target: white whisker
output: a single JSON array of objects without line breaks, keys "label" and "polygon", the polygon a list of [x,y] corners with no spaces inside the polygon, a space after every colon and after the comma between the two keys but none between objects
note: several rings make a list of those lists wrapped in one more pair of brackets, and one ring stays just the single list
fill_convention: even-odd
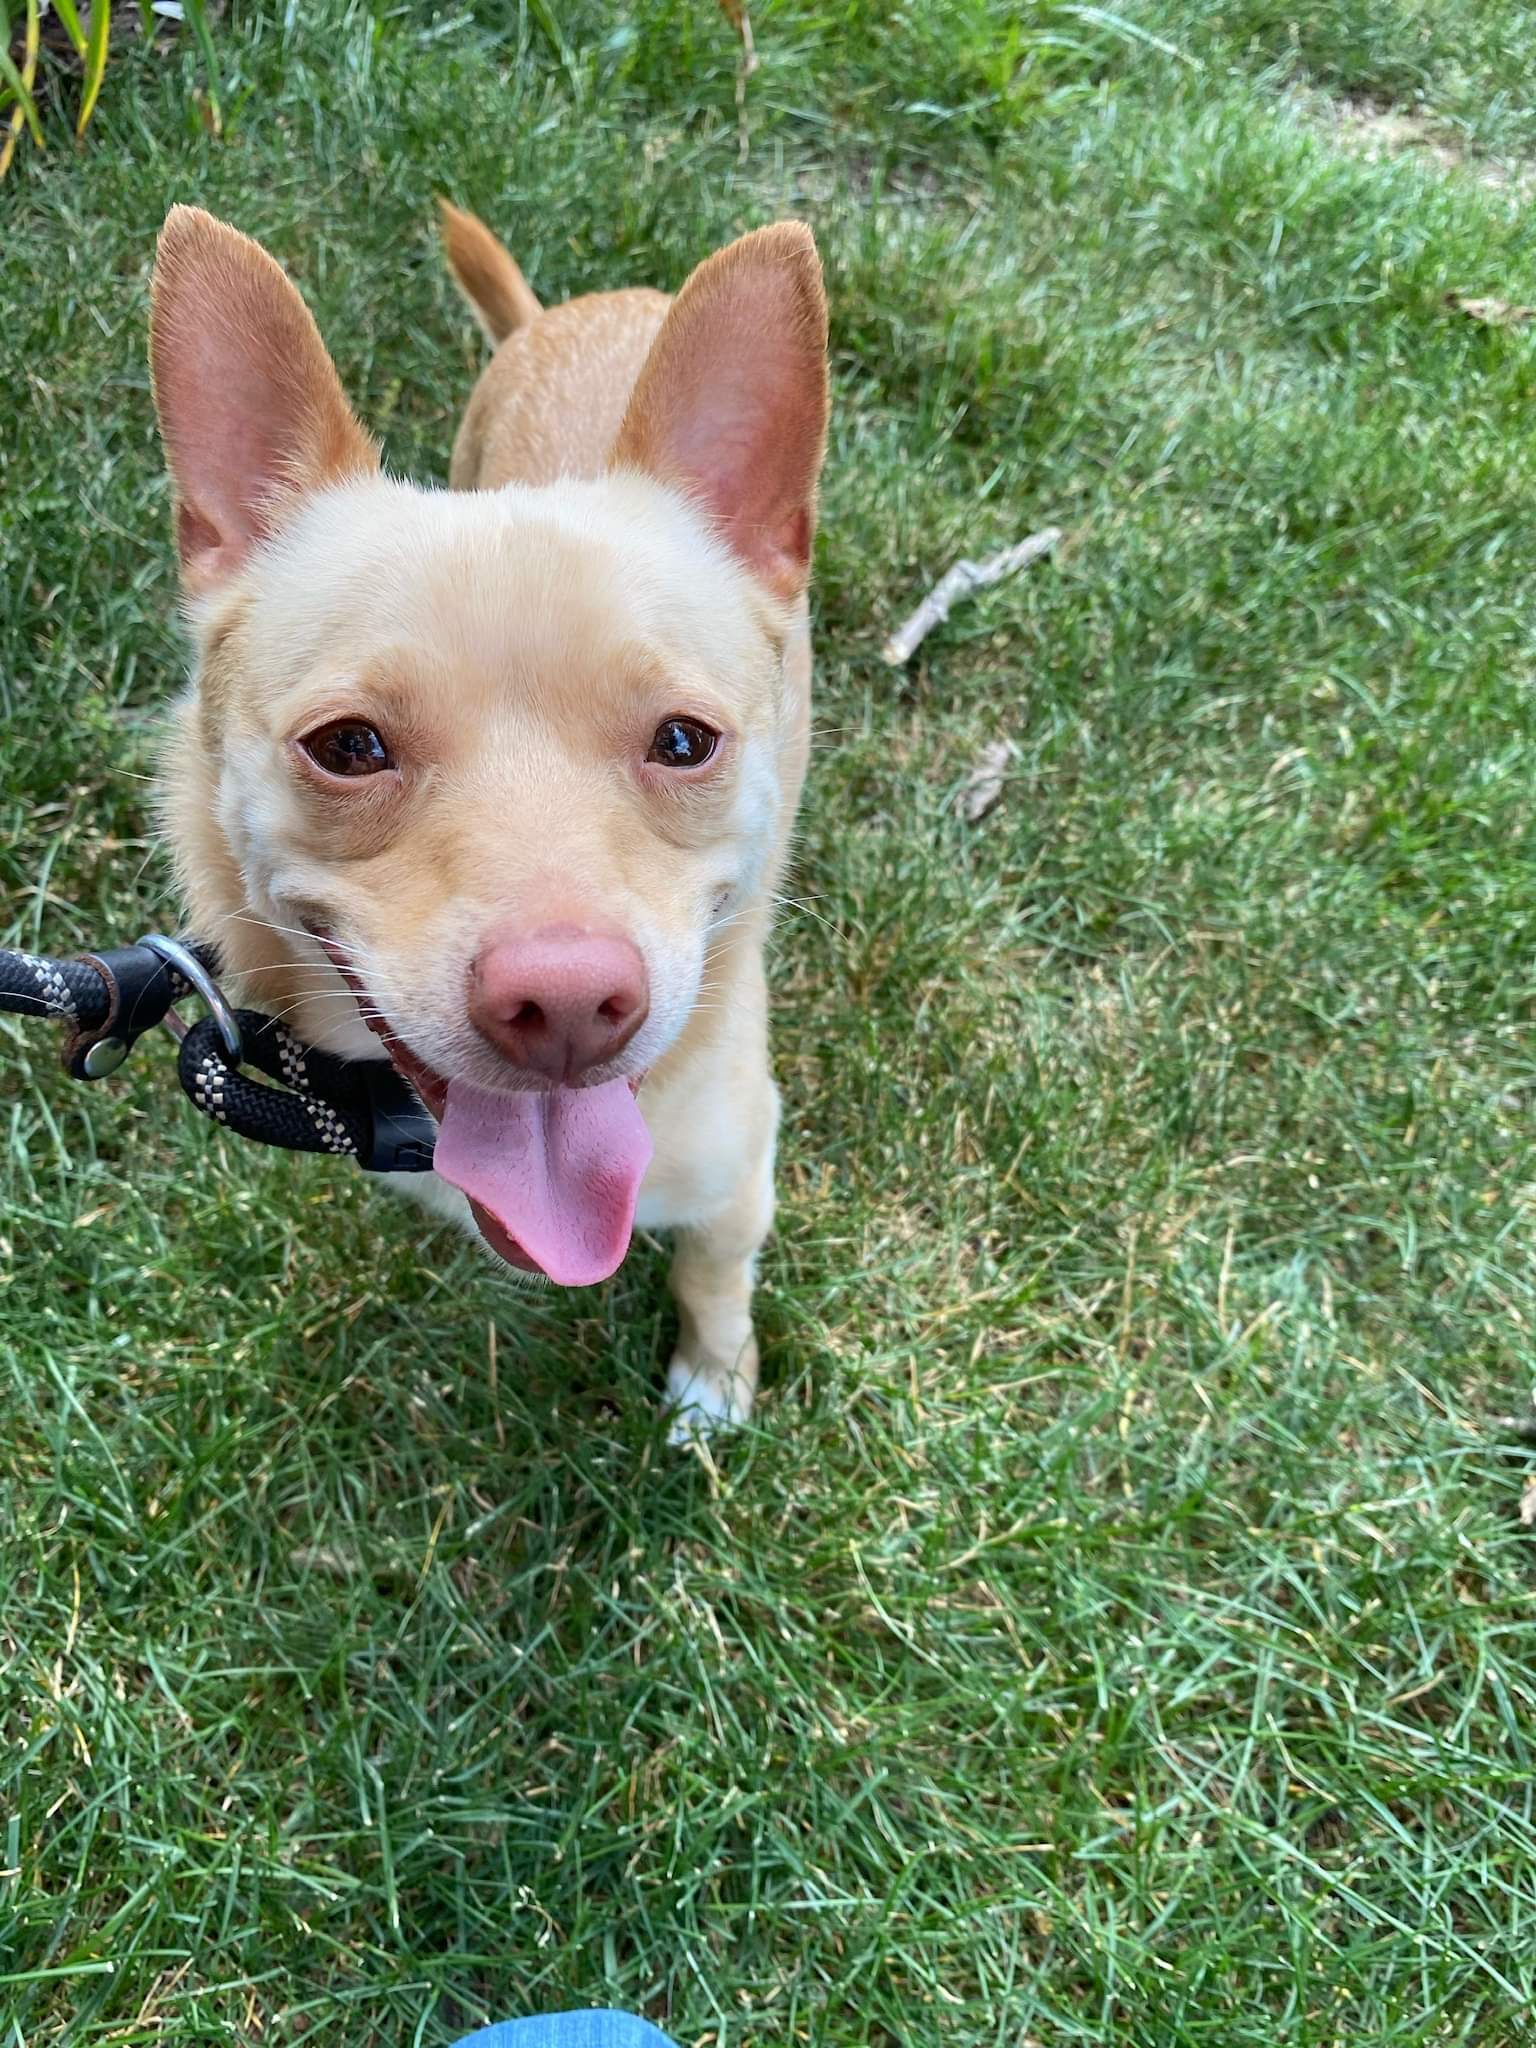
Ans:
[{"label": "white whisker", "polygon": [[278,934],[300,938],[315,943],[314,935],[303,928],[286,926],[268,918],[240,909],[223,914],[220,923],[241,922]]},{"label": "white whisker", "polygon": [[[263,1012],[279,1021],[303,1009],[307,1009],[325,1000],[334,999],[325,994],[317,995],[302,994],[278,1009]],[[357,1004],[355,1013],[366,1021],[387,1024],[389,1020],[384,1013],[370,1006]]]},{"label": "white whisker", "polygon": [[797,911],[823,926],[846,943],[849,936],[835,922],[814,910],[803,900],[774,892],[770,899],[777,905]]}]

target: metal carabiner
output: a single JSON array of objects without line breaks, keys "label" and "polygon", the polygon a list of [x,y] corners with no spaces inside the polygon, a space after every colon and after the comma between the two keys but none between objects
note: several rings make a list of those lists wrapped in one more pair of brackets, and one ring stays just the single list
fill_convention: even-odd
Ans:
[{"label": "metal carabiner", "polygon": [[[216,1025],[230,1065],[238,1065],[243,1057],[243,1041],[235,1014],[215,979],[194,952],[178,940],[161,935],[148,935],[136,943],[153,953],[179,974],[203,1000]],[[178,1041],[186,1035],[187,1025],[173,1006],[163,1019]]]}]

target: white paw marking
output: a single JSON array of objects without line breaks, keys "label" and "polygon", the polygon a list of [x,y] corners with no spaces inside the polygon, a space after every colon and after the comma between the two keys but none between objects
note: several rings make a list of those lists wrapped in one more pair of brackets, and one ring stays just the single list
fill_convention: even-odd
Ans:
[{"label": "white paw marking", "polygon": [[750,1411],[750,1396],[741,1399],[734,1376],[716,1369],[700,1369],[687,1360],[674,1359],[667,1373],[667,1406],[671,1413],[667,1441],[674,1446],[684,1446],[698,1438],[706,1438],[741,1423]]}]

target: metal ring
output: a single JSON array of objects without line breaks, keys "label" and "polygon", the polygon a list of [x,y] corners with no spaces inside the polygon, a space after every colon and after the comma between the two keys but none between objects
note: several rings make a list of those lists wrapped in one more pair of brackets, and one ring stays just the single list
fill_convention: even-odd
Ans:
[{"label": "metal ring", "polygon": [[177,940],[160,935],[149,935],[136,942],[155,954],[178,973],[203,1000],[215,1022],[231,1064],[239,1064],[244,1053],[240,1029],[233,1011],[217,983],[193,951]]}]

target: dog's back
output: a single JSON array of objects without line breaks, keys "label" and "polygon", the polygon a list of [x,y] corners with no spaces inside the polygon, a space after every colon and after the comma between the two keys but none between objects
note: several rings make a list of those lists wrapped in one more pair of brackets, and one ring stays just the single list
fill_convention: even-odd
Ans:
[{"label": "dog's back", "polygon": [[454,448],[449,480],[455,489],[494,489],[510,482],[545,484],[560,476],[596,477],[605,470],[632,390],[671,302],[666,293],[640,288],[590,295],[544,310],[509,253],[476,217],[440,202],[441,231],[450,270],[496,352],[470,399]]}]

